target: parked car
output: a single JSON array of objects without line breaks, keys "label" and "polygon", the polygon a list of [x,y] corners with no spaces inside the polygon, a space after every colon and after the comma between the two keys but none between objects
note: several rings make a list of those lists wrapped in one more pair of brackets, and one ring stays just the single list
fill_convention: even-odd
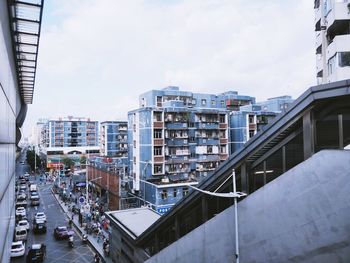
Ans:
[{"label": "parked car", "polygon": [[10,257],[20,257],[25,255],[25,246],[23,242],[24,241],[15,241],[17,242],[12,242],[11,251],[10,255],[12,256]]},{"label": "parked car", "polygon": [[17,224],[18,227],[22,227],[26,229],[28,232],[30,228],[30,225],[28,221],[26,220],[20,220]]},{"label": "parked car", "polygon": [[46,245],[44,244],[33,244],[30,249],[27,255],[26,260],[27,263],[36,262],[43,262],[46,255]]},{"label": "parked car", "polygon": [[25,228],[21,227],[16,227],[15,230],[15,240],[18,241],[23,241],[27,240],[27,230]]},{"label": "parked car", "polygon": [[36,221],[41,221],[41,220],[45,222],[46,222],[46,216],[44,212],[38,212],[34,215],[36,216],[34,217]]},{"label": "parked car", "polygon": [[17,196],[17,200],[20,199],[26,199],[27,197],[25,193],[24,192],[20,192]]},{"label": "parked car", "polygon": [[16,210],[15,215],[18,216],[26,216],[26,211],[24,207],[18,207]]},{"label": "parked car", "polygon": [[59,226],[54,229],[54,234],[55,238],[60,240],[61,239],[68,239],[70,235],[74,234],[73,233],[73,231],[68,231],[67,227],[65,226]]},{"label": "parked car", "polygon": [[30,199],[32,199],[32,197],[39,197],[38,192],[34,191],[32,192],[30,192]]},{"label": "parked car", "polygon": [[25,199],[18,199],[16,202],[15,207],[17,208],[21,207],[26,208],[27,206],[27,200]]},{"label": "parked car", "polygon": [[42,233],[46,233],[47,231],[46,223],[45,222],[41,220],[40,222],[40,220],[38,221],[34,220],[33,227],[33,231],[35,234]]}]

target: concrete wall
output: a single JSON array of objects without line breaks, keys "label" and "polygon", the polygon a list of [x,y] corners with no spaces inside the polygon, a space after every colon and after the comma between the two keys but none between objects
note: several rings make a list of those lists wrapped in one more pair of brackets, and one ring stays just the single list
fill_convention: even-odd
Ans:
[{"label": "concrete wall", "polygon": [[[318,262],[350,262],[350,151],[327,150],[320,152],[249,196],[238,205],[239,219],[240,261],[245,263],[254,262]],[[234,262],[235,245],[234,220],[234,210],[232,206],[151,258],[146,262],[221,262]]]}]

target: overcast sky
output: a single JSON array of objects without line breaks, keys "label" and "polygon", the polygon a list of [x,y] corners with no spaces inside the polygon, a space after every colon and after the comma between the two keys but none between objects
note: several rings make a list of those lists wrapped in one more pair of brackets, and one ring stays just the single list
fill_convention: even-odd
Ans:
[{"label": "overcast sky", "polygon": [[111,0],[50,0],[45,3],[39,53],[37,74],[33,104],[29,108],[24,127],[24,134],[28,135],[33,126],[40,117],[57,117],[70,115],[91,118],[99,121],[114,120],[126,120],[128,111],[138,108],[138,95],[152,89],[159,89],[171,85],[179,86],[181,90],[218,94],[230,90],[235,90],[244,95],[254,96],[260,101],[276,96],[291,95],[296,98],[310,86],[315,84],[314,13],[312,1],[308,0],[175,0],[135,0],[131,1]]}]

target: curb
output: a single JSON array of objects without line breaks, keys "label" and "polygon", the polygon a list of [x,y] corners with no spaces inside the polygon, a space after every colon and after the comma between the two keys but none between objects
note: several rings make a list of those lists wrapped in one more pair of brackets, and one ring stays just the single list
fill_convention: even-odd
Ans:
[{"label": "curb", "polygon": [[[101,253],[94,245],[90,240],[89,235],[87,241],[90,246],[95,252],[95,253],[99,254],[100,258],[101,258],[102,262],[106,263],[107,262],[103,254],[103,252]],[[62,204],[56,195],[53,191],[52,187],[51,190],[51,192],[52,194],[55,198],[58,203],[65,214],[67,218],[70,218],[67,213],[68,211],[65,210]],[[82,230],[76,224],[73,219],[73,224],[74,228],[80,233],[81,237],[83,234]]]}]

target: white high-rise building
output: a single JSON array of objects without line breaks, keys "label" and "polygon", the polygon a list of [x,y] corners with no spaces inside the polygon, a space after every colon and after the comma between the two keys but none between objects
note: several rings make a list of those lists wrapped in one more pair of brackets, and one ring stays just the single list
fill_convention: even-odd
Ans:
[{"label": "white high-rise building", "polygon": [[340,80],[350,79],[350,0],[314,0],[315,16],[316,46],[316,71],[318,84],[328,83]]}]

